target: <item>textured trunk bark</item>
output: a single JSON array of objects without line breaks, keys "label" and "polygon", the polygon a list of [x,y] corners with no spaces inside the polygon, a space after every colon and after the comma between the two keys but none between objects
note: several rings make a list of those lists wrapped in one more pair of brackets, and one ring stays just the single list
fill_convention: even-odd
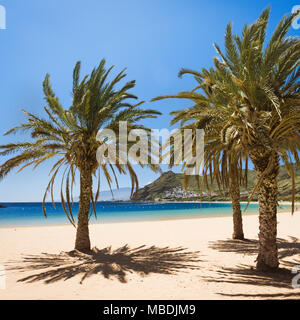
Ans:
[{"label": "textured trunk bark", "polygon": [[234,164],[231,168],[230,172],[229,183],[229,187],[230,195],[232,200],[233,216],[233,233],[232,238],[235,239],[243,240],[244,238],[243,227],[242,218],[242,214],[240,204],[240,195],[239,178],[238,173],[237,164]]},{"label": "textured trunk bark", "polygon": [[89,222],[90,202],[92,190],[92,175],[90,169],[82,169],[80,175],[80,193],[79,206],[78,219],[76,236],[75,249],[84,252],[89,252],[91,249],[89,233]]},{"label": "textured trunk bark", "polygon": [[277,179],[279,172],[279,158],[277,154],[271,154],[262,158],[252,158],[257,174],[257,178],[260,179],[260,178],[267,167],[270,159],[272,156],[274,159],[273,166],[263,178],[258,190],[259,212],[259,251],[257,259],[257,270],[266,271],[276,270],[279,265],[278,257],[277,238],[277,200],[278,192]]}]

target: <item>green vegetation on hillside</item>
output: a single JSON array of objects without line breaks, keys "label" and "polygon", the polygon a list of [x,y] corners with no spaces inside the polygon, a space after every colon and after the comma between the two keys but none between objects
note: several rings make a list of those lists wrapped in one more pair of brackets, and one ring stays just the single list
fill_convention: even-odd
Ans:
[{"label": "green vegetation on hillside", "polygon": [[[174,188],[179,187],[183,187],[183,174],[169,171],[162,174],[158,179],[142,188],[138,190],[133,200],[138,201],[153,201],[156,199],[163,199],[166,192],[170,191]],[[279,193],[279,200],[291,200],[292,188],[292,182],[291,178],[284,167],[281,167],[278,181]],[[249,170],[248,174],[248,188],[241,187],[241,200],[246,201],[251,193],[256,183],[256,175],[253,170]],[[230,200],[229,192],[226,190],[220,192],[216,183],[211,186],[211,200]],[[296,185],[296,199],[300,201],[300,170],[296,169],[295,173],[296,173],[295,179]],[[187,190],[193,191],[199,193],[196,178],[191,176]],[[203,187],[203,200],[209,200],[209,197],[207,188]],[[258,200],[256,195],[253,198],[254,201]],[[200,181],[201,183],[201,176]]]}]

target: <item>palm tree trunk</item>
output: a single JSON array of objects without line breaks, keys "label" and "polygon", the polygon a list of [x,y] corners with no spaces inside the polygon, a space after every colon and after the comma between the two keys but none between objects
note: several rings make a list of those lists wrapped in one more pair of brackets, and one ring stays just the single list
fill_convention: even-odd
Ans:
[{"label": "palm tree trunk", "polygon": [[84,252],[89,252],[91,248],[90,242],[89,231],[89,222],[90,202],[92,190],[92,175],[90,169],[82,169],[80,175],[80,193],[79,206],[78,219],[76,236],[75,249]]},{"label": "palm tree trunk", "polygon": [[239,185],[237,184],[238,185],[231,184],[230,187],[230,193],[232,202],[233,214],[233,233],[232,238],[235,239],[244,240],[243,226],[241,209],[240,204],[240,194]]},{"label": "palm tree trunk", "polygon": [[237,165],[235,162],[231,168],[230,172],[229,183],[229,189],[232,202],[233,216],[233,233],[232,238],[235,239],[244,240],[243,226],[241,209],[240,204],[240,194],[239,179]]},{"label": "palm tree trunk", "polygon": [[258,189],[259,213],[259,251],[257,259],[257,269],[263,271],[275,270],[279,267],[277,241],[276,243],[277,235],[277,202],[278,192],[277,179],[279,172],[279,159],[278,154],[270,154],[260,159],[256,158],[252,160],[254,164],[258,179],[259,180],[268,165],[269,161],[273,158],[273,164],[271,169],[263,176],[262,181]]}]

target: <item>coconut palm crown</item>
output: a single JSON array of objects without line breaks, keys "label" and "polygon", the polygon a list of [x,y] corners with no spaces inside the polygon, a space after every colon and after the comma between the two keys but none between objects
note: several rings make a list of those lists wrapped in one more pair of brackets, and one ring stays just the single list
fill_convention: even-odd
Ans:
[{"label": "coconut palm crown", "polygon": [[[248,158],[240,149],[237,150],[229,149],[227,145],[222,142],[221,135],[227,115],[224,111],[216,107],[222,98],[212,87],[217,71],[212,68],[209,71],[204,68],[201,73],[193,70],[182,69],[179,74],[180,78],[185,73],[192,74],[197,82],[197,87],[189,92],[181,92],[175,95],[171,95],[163,96],[152,99],[152,101],[169,98],[186,99],[192,101],[193,105],[185,109],[171,112],[173,116],[171,123],[173,125],[180,122],[181,131],[189,129],[195,132],[195,129],[203,129],[205,133],[204,141],[205,145],[205,149],[203,171],[198,174],[203,175],[202,184],[199,183],[200,195],[204,185],[210,191],[210,186],[215,180],[220,191],[229,190],[232,201],[233,211],[233,239],[244,239],[242,220],[242,214],[240,204],[240,185],[247,186]],[[186,186],[188,184],[189,176],[185,175],[184,181]],[[195,148],[197,142],[195,138],[193,141],[193,148]],[[187,164],[185,159],[183,159],[183,170]],[[223,106],[227,102],[223,99]],[[174,153],[174,148],[169,151]]]}]

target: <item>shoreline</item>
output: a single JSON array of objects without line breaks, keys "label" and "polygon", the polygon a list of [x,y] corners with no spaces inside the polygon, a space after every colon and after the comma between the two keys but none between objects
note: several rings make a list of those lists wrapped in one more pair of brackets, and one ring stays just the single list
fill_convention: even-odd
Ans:
[{"label": "shoreline", "polygon": [[[188,220],[196,220],[224,218],[232,218],[232,214],[224,215],[218,215],[190,217],[190,216],[185,217],[171,218],[167,218],[143,220],[120,221],[110,222],[98,222],[90,223],[89,226],[106,225],[125,224],[138,223],[159,222]],[[35,225],[13,226],[7,226],[1,227],[0,225],[0,230],[7,229],[37,228],[41,228],[64,227],[68,226],[73,227],[75,231],[77,229],[68,222],[64,224],[42,225]],[[247,217],[248,216],[258,216],[259,213],[255,211],[251,212],[247,212],[245,217],[243,212],[242,211],[243,217],[243,218]],[[283,211],[279,211],[278,210],[277,215],[282,214],[286,214],[290,213],[292,217],[292,215],[290,210],[287,210]],[[295,210],[294,214],[297,214],[297,211]]]},{"label": "shoreline", "polygon": [[[163,203],[201,203],[199,200],[195,200],[179,201],[176,200],[172,201],[143,201],[117,200],[115,201],[98,201],[98,203],[158,203],[156,204]],[[41,203],[43,202],[39,201],[31,201],[33,202],[28,201],[24,202],[25,201],[18,201],[10,202],[0,201],[0,204],[5,203],[10,204],[19,203],[17,204],[23,203],[27,204],[32,203],[36,204]],[[231,203],[233,202],[230,200],[226,200],[222,201],[218,200],[213,200],[209,201],[202,201],[202,203]],[[289,201],[282,200],[278,201],[281,204],[290,204],[293,202]],[[251,201],[250,204],[252,203],[254,204],[258,204],[258,201]],[[46,201],[45,204],[52,204],[52,201]],[[295,206],[296,204],[300,205],[300,201],[295,201]],[[240,203],[249,203],[246,201],[240,201]],[[56,201],[53,203],[58,204],[56,203],[61,203],[61,201]],[[76,202],[78,205],[79,201],[74,201],[74,205]]]},{"label": "shoreline", "polygon": [[[159,221],[152,221],[98,224],[91,224],[90,231],[92,246],[99,248],[101,255],[93,261],[82,256],[76,259],[66,253],[74,248],[75,230],[71,225],[16,228],[3,228],[0,232],[0,241],[3,245],[0,254],[0,264],[6,266],[6,290],[0,290],[0,300],[15,299],[41,299],[58,300],[62,299],[131,300],[168,299],[173,300],[200,299],[230,299],[234,296],[238,299],[291,298],[300,299],[300,289],[292,289],[291,282],[293,274],[289,271],[294,264],[299,264],[300,250],[300,210],[293,214],[278,214],[278,244],[281,267],[287,270],[286,275],[259,275],[252,270],[257,255],[258,215],[248,215],[243,218],[246,241],[232,240],[232,217],[224,217]],[[197,257],[196,263],[188,259],[181,251]],[[130,249],[138,253],[138,262],[133,262]],[[196,265],[193,270],[189,265]],[[177,267],[173,270],[175,261]],[[160,251],[165,253],[161,256]]]}]

